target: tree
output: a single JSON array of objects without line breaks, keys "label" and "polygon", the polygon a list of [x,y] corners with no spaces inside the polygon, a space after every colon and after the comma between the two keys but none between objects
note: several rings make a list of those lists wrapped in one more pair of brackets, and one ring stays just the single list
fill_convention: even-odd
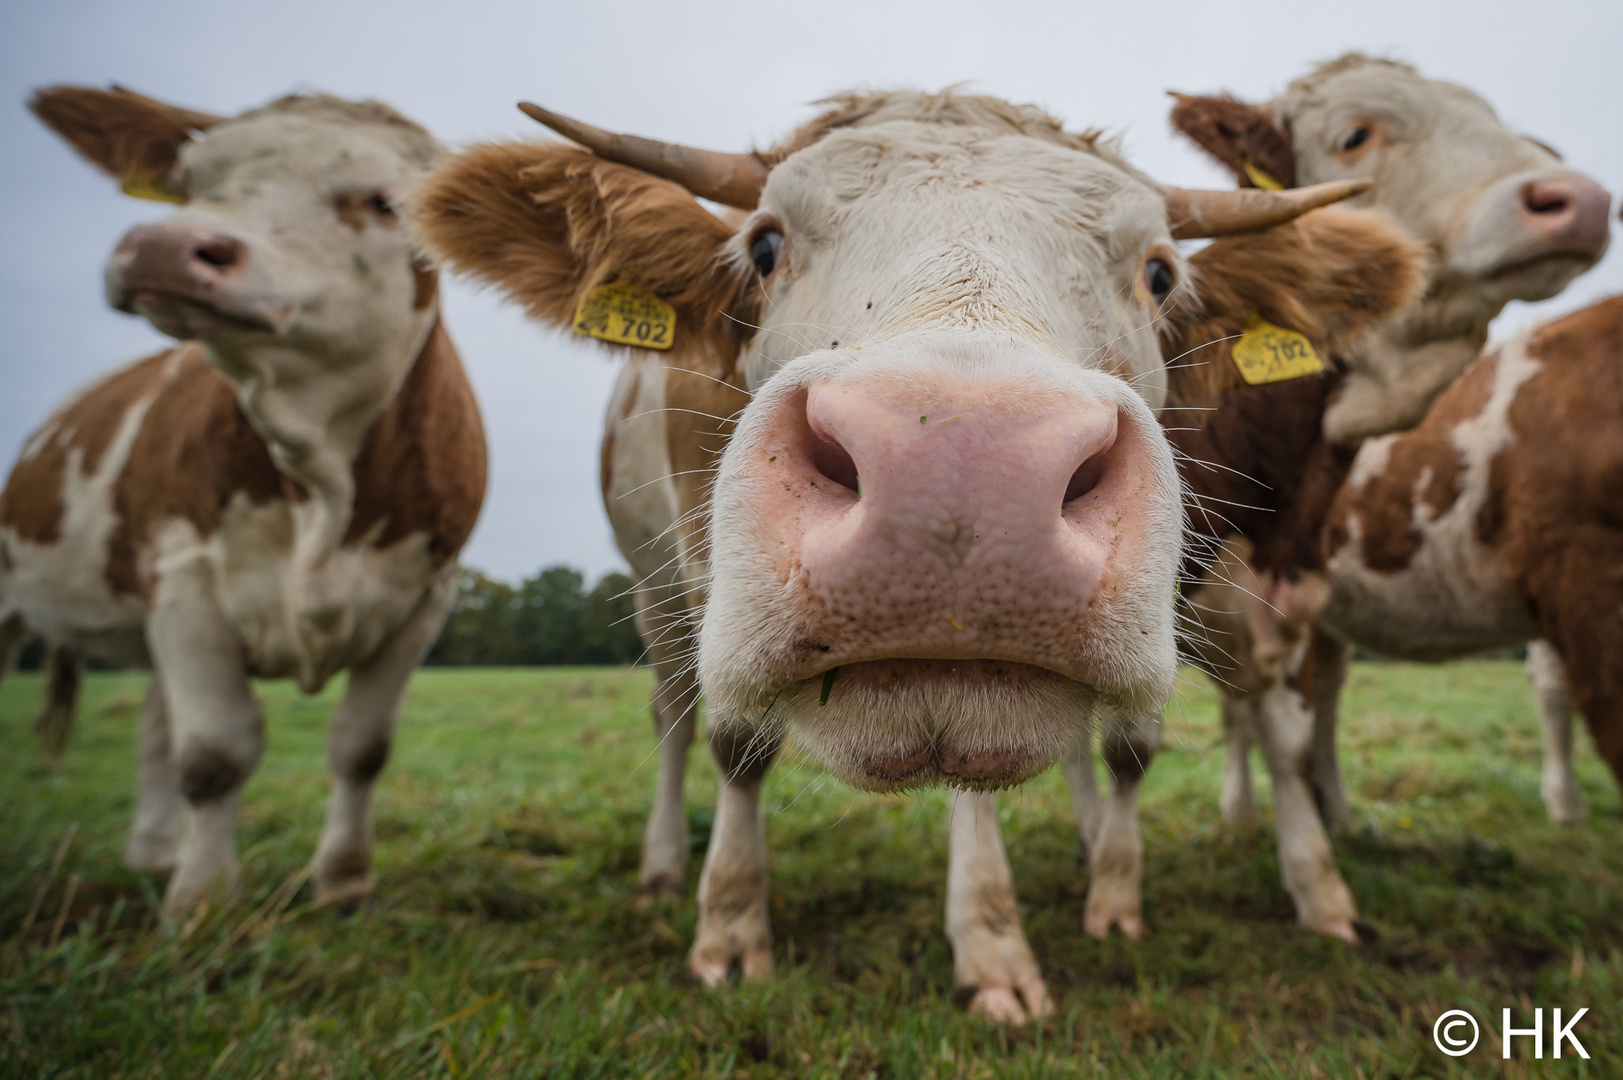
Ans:
[{"label": "tree", "polygon": [[636,663],[644,651],[634,624],[634,603],[631,578],[621,572],[605,575],[588,593],[582,573],[565,566],[546,567],[515,588],[469,568],[462,571],[456,603],[425,664],[462,666],[505,665],[612,664]]}]

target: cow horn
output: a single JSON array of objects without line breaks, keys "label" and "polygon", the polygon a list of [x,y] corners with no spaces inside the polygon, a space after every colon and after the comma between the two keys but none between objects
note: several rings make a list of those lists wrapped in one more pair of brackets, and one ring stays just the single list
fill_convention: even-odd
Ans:
[{"label": "cow horn", "polygon": [[1205,238],[1268,228],[1293,219],[1310,210],[1337,202],[1367,190],[1373,181],[1361,178],[1326,182],[1305,187],[1275,191],[1259,189],[1217,190],[1167,189],[1165,193],[1168,218],[1174,239]]},{"label": "cow horn", "polygon": [[610,161],[625,165],[677,182],[695,195],[732,207],[752,210],[757,204],[770,167],[757,155],[721,153],[606,131],[550,111],[529,102],[520,102],[517,107],[531,118]]},{"label": "cow horn", "polygon": [[188,129],[204,131],[228,119],[228,117],[168,104],[139,93],[117,84],[113,84],[112,92],[121,97],[144,104],[166,114]]}]

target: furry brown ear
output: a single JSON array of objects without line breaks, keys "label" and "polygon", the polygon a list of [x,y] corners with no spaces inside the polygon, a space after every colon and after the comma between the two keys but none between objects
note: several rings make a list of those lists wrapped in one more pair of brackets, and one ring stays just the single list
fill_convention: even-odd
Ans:
[{"label": "furry brown ear", "polygon": [[168,105],[118,87],[108,90],[74,86],[53,86],[36,91],[28,103],[31,111],[89,162],[118,180],[127,194],[180,201],[184,194],[172,188],[168,181],[181,148],[193,138],[193,132],[203,130],[224,118]]},{"label": "furry brown ear", "polygon": [[1310,212],[1291,222],[1268,230],[1219,238],[1189,260],[1196,273],[1191,298],[1161,321],[1163,355],[1169,359],[1170,402],[1182,406],[1209,406],[1225,392],[1245,386],[1231,358],[1233,342],[1253,315],[1306,336],[1324,357],[1418,298],[1426,282],[1429,256],[1425,246],[1375,213],[1331,207]]},{"label": "furry brown ear", "polygon": [[536,320],[568,327],[579,302],[592,288],[622,277],[660,296],[677,309],[677,342],[669,357],[673,365],[728,371],[742,341],[751,331],[758,287],[723,256],[734,229],[706,210],[682,187],[565,144],[513,142],[478,145],[458,154],[424,180],[407,200],[419,241],[432,256],[520,302]]},{"label": "furry brown ear", "polygon": [[1227,169],[1242,187],[1296,187],[1292,136],[1275,124],[1270,106],[1244,103],[1230,96],[1197,96],[1173,93],[1177,101],[1169,117],[1173,129],[1188,138]]}]

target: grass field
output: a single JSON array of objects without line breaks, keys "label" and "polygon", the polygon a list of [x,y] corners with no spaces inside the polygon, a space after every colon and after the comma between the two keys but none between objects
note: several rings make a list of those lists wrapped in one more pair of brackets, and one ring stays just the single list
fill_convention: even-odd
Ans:
[{"label": "grass field", "polygon": [[[1167,738],[1144,787],[1146,940],[1094,942],[1081,931],[1086,886],[1064,789],[1053,771],[1001,802],[1026,931],[1057,999],[1057,1014],[1042,1028],[1000,1031],[957,1009],[943,924],[945,797],[857,795],[804,763],[776,771],[767,795],[777,973],[771,983],[705,993],[685,973],[693,903],[639,907],[635,881],[641,827],[653,780],[646,672],[614,669],[430,670],[418,676],[378,799],[380,890],[372,910],[350,917],[309,907],[306,889],[274,919],[264,905],[312,854],[325,804],[324,720],[338,689],[304,700],[286,684],[264,684],[270,748],[247,790],[238,842],[245,869],[242,902],[176,936],[155,925],[162,881],[118,863],[133,800],[135,712],[146,677],[117,673],[89,679],[79,731],[60,772],[45,772],[28,728],[39,678],[15,676],[0,693],[0,1075],[256,1077],[261,1076],[1170,1077],[1623,1076],[1623,825],[1618,791],[1584,739],[1580,766],[1591,821],[1558,831],[1543,821],[1533,698],[1516,664],[1483,662],[1438,668],[1358,664],[1349,681],[1343,755],[1357,822],[1336,850],[1374,939],[1356,950],[1299,932],[1279,880],[1271,830],[1236,836],[1218,821],[1219,733],[1211,698],[1198,678],[1169,712]],[[1518,1061],[1500,1062],[1497,1024],[1505,1006],[1526,1026],[1532,1007],[1592,1010],[1576,1029],[1593,1058],[1531,1061],[1527,1038],[1518,1040]],[[1483,1020],[1481,1045],[1456,1061],[1432,1047],[1432,1019],[1457,1007]],[[687,799],[698,848],[707,834],[716,771],[697,751]],[[18,936],[66,832],[78,826],[27,935]]]}]

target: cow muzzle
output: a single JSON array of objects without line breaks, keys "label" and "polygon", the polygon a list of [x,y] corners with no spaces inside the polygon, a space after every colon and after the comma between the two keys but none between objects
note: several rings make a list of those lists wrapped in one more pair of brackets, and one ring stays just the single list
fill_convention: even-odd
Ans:
[{"label": "cow muzzle", "polygon": [[1497,299],[1536,301],[1554,296],[1576,277],[1599,262],[1609,247],[1611,196],[1601,185],[1580,174],[1567,172],[1510,175],[1496,183],[1477,200],[1449,257],[1450,268],[1461,275],[1487,282]]},{"label": "cow muzzle", "polygon": [[1040,356],[920,364],[861,355],[857,363],[833,364],[781,391],[758,395],[723,462],[713,516],[714,582],[701,636],[700,672],[714,713],[746,724],[788,722],[823,762],[859,786],[896,787],[941,780],[975,787],[1013,783],[1047,767],[1075,735],[1097,702],[1164,700],[1172,669],[1171,605],[1179,534],[1178,485],[1164,437],[1139,399],[1119,380]]},{"label": "cow muzzle", "polygon": [[159,331],[178,339],[203,339],[246,334],[281,333],[291,312],[246,298],[242,287],[254,265],[249,245],[239,238],[195,224],[173,221],[135,227],[120,240],[106,266],[105,279],[108,303],[117,310],[146,317]]}]

